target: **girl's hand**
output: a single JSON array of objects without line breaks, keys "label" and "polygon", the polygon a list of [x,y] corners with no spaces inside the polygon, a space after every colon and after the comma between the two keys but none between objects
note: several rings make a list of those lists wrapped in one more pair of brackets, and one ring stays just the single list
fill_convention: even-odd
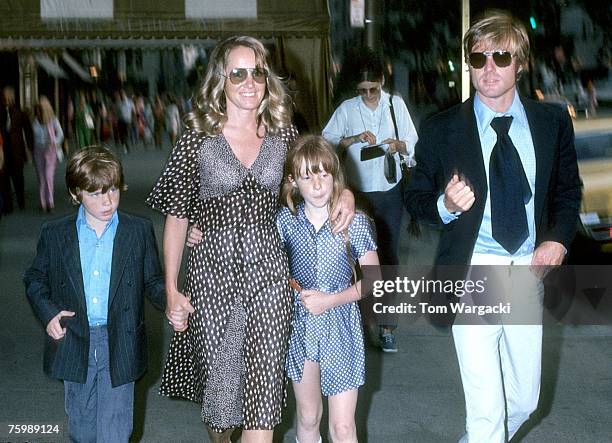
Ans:
[{"label": "girl's hand", "polygon": [[195,311],[188,298],[177,290],[172,292],[168,292],[166,312],[166,316],[170,324],[176,332],[182,332],[186,330],[188,326],[188,316]]},{"label": "girl's hand", "polygon": [[199,229],[196,222],[196,224],[191,225],[188,231],[187,237],[186,244],[190,248],[195,246],[201,242],[203,238],[203,233]]},{"label": "girl's hand", "polygon": [[324,313],[335,306],[334,302],[335,298],[333,294],[329,294],[314,290],[302,290],[300,293],[300,300],[302,304],[309,313],[313,315],[320,315]]}]

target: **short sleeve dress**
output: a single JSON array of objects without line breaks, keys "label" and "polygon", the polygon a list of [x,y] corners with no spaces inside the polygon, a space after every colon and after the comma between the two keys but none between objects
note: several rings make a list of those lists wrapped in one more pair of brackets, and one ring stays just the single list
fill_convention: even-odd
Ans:
[{"label": "short sleeve dress", "polygon": [[257,158],[250,168],[246,168],[235,156],[224,136],[208,137],[190,130],[185,132],[175,147],[168,163],[146,203],[163,213],[196,222],[203,232],[203,241],[190,250],[184,291],[195,308],[186,331],[174,333],[163,372],[160,390],[161,395],[181,397],[200,403],[203,422],[217,432],[242,425],[246,429],[273,429],[281,420],[281,412],[285,397],[285,384],[284,364],[290,330],[292,303],[291,291],[287,283],[288,269],[286,255],[279,238],[275,218],[287,147],[297,134],[293,127],[275,135],[265,135]]},{"label": "short sleeve dress", "polygon": [[[355,389],[365,383],[365,372],[364,342],[359,307],[355,302],[335,307],[316,317],[307,312],[296,296],[291,337],[286,363],[286,367],[289,378],[297,382],[301,381],[305,359],[320,363],[320,378],[322,395],[328,396]],[[317,231],[305,215],[302,203],[294,215],[286,208],[279,209],[277,220],[280,236],[287,249],[291,274],[304,289],[314,289],[329,293],[341,292],[352,284],[353,268],[347,256],[346,240],[343,235],[333,234],[329,220]],[[363,214],[357,213],[348,230],[350,253],[355,262],[367,252],[376,250],[375,236],[371,221]]]}]

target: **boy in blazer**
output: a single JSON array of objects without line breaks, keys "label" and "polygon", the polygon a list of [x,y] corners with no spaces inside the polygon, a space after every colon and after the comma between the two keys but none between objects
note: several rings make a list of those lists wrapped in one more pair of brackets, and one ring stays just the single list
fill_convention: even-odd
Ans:
[{"label": "boy in blazer", "polygon": [[463,44],[476,96],[433,117],[423,125],[416,151],[417,166],[404,198],[407,209],[414,217],[442,226],[436,261],[438,265],[501,265],[508,276],[528,275],[510,289],[511,301],[520,300],[537,321],[519,324],[454,324],[452,331],[461,374],[466,406],[466,432],[460,442],[502,443],[511,439],[537,406],[540,388],[542,332],[541,318],[543,293],[542,272],[546,267],[561,264],[574,234],[581,200],[581,184],[578,173],[572,123],[566,111],[553,105],[535,102],[519,95],[516,86],[517,77],[529,62],[529,40],[525,27],[506,13],[496,12],[473,23],[464,37]]},{"label": "boy in blazer", "polygon": [[159,309],[165,308],[165,288],[152,224],[150,220],[118,211],[121,190],[125,189],[122,167],[119,161],[109,150],[99,147],[90,147],[77,152],[69,161],[66,172],[66,183],[74,202],[80,204],[77,213],[44,224],[39,238],[36,256],[24,275],[27,297],[47,332],[44,354],[44,372],[50,376],[64,381],[66,410],[71,442],[128,442],[132,429],[134,383],[146,371],[147,359],[144,314],[144,295]]}]

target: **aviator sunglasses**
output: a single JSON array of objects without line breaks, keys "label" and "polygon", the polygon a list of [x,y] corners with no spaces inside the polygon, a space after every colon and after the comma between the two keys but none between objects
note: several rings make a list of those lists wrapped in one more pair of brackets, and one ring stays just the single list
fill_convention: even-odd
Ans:
[{"label": "aviator sunglasses", "polygon": [[365,95],[369,93],[370,95],[374,95],[375,94],[379,91],[380,87],[372,87],[370,88],[357,88],[357,92],[361,95]]},{"label": "aviator sunglasses", "polygon": [[493,51],[473,52],[469,54],[469,63],[472,68],[479,69],[485,66],[487,57],[492,56],[494,62],[496,66],[501,68],[506,67],[510,65],[512,60],[512,53],[507,51],[497,50]]},{"label": "aviator sunglasses", "polygon": [[268,72],[266,69],[259,67],[253,68],[233,68],[227,76],[223,72],[218,74],[229,79],[233,85],[238,85],[246,81],[249,72],[251,76],[256,83],[263,84],[265,83],[268,76]]}]

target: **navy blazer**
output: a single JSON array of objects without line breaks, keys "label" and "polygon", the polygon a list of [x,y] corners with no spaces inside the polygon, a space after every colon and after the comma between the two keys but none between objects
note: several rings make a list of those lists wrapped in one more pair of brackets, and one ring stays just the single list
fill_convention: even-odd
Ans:
[{"label": "navy blazer", "polygon": [[[61,340],[54,340],[47,333],[44,351],[44,370],[50,377],[81,383],[86,381],[88,367],[89,331],[75,214],[43,224],[34,261],[24,274],[26,293],[35,313],[45,328],[49,321],[62,310],[74,311],[77,315],[61,320],[68,330]],[[109,338],[110,372],[113,387],[137,380],[147,370],[147,356],[144,317],[144,295],[160,309],[164,309],[166,302],[164,281],[160,265],[157,246],[152,224],[148,219],[118,211],[119,220],[113,246],[107,325]]]},{"label": "navy blazer", "polygon": [[[405,208],[416,218],[441,227],[442,231],[437,253],[436,265],[465,265],[469,263],[473,252],[483,215],[488,188],[484,163],[472,98],[432,117],[423,126],[415,149],[417,165],[404,197]],[[521,97],[528,120],[536,157],[536,174],[534,211],[536,235],[536,246],[547,240],[560,242],[568,249],[577,225],[581,197],[581,183],[578,172],[572,123],[566,111],[556,105],[546,104]],[[437,200],[454,173],[462,174],[473,189],[476,201],[471,208],[449,224],[443,225],[437,209]]]}]

